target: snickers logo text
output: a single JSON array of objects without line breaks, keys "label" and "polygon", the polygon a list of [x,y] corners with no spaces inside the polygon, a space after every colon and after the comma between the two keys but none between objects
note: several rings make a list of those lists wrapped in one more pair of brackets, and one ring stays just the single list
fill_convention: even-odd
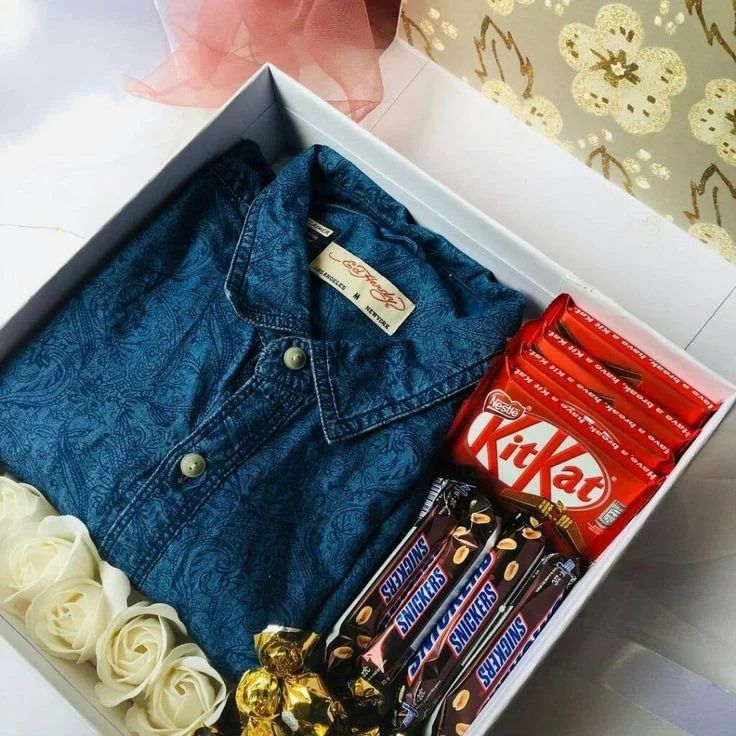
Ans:
[{"label": "snickers logo text", "polygon": [[528,633],[528,627],[522,615],[517,615],[516,617],[499,637],[496,643],[477,669],[475,674],[484,690],[488,690],[494,683],[499,675],[506,672],[515,660],[514,655],[522,650],[522,646]]},{"label": "snickers logo text", "polygon": [[485,556],[467,584],[436,624],[432,631],[426,636],[417,653],[410,663],[407,672],[407,683],[412,684],[423,663],[435,650],[444,645],[444,637],[448,628],[452,623],[457,613],[463,606],[465,601],[475,594],[476,587],[484,588],[487,584],[481,585],[486,571],[492,564],[495,559],[495,554],[491,552]]},{"label": "snickers logo text", "polygon": [[498,594],[491,582],[486,582],[455,625],[450,633],[448,640],[454,654],[459,657],[481,628],[491,613],[495,609],[495,605],[498,600]]},{"label": "snickers logo text", "polygon": [[406,582],[417,569],[429,553],[429,546],[426,537],[422,534],[389,572],[385,579],[380,585],[379,592],[385,604],[389,604]]},{"label": "snickers logo text", "polygon": [[429,573],[424,582],[409,599],[405,605],[401,608],[395,618],[394,625],[400,636],[404,639],[416,623],[429,607],[447,583],[448,578],[440,565],[436,565]]}]

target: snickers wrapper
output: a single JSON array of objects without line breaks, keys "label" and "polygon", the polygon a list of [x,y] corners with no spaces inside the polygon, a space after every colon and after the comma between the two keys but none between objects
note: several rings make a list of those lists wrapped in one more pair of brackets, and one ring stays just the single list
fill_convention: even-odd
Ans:
[{"label": "snickers wrapper", "polygon": [[579,576],[579,570],[576,560],[552,553],[545,558],[522,597],[490,639],[478,650],[443,700],[432,719],[431,736],[462,736],[514,667],[529,648]]},{"label": "snickers wrapper", "polygon": [[471,467],[479,477],[485,478],[488,492],[504,507],[530,514],[544,520],[544,529],[548,539],[560,551],[590,560],[595,559],[660,486],[663,479],[612,437],[607,429],[519,368],[507,357],[498,362],[461,409],[450,432],[449,449],[453,463]]},{"label": "snickers wrapper", "polygon": [[472,575],[474,569],[488,550],[494,545],[498,535],[497,520],[487,497],[473,490],[470,504],[460,524],[438,549],[427,566],[416,579],[385,627],[362,653],[359,658],[360,676],[382,693],[387,700],[393,686],[414,654],[415,649]]},{"label": "snickers wrapper", "polygon": [[473,488],[467,484],[450,479],[438,478],[433,482],[426,502],[418,521],[370,580],[355,602],[340,619],[327,639],[326,656],[326,671],[328,680],[336,690],[343,692],[349,681],[357,676],[357,657],[388,624],[391,616],[404,601],[415,580],[436,557],[453,533],[469,521],[471,504],[475,496]]},{"label": "snickers wrapper", "polygon": [[542,533],[526,520],[504,536],[483,560],[468,583],[422,643],[409,665],[404,685],[399,694],[397,710],[397,726],[401,732],[415,726],[430,717],[457,674],[476,648],[491,631],[503,612],[517,599],[541,560],[546,548]]},{"label": "snickers wrapper", "polygon": [[636,387],[689,426],[698,427],[718,408],[717,404],[639,348],[575,304],[569,295],[564,294],[557,298],[546,311],[543,319],[547,325],[594,356],[629,384]]}]

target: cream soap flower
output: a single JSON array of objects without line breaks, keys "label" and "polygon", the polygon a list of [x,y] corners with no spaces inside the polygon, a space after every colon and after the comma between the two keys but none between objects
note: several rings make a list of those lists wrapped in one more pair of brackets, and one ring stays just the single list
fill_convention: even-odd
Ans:
[{"label": "cream soap flower", "polygon": [[34,640],[50,655],[80,663],[94,658],[96,643],[114,615],[125,609],[130,591],[130,584],[126,575],[120,570],[101,561],[99,569],[101,583],[89,578],[77,577],[59,580],[35,597],[27,611],[25,621],[27,630]]},{"label": "cream soap flower", "polygon": [[97,579],[100,558],[85,526],[80,520],[70,516],[49,516],[38,522],[25,523],[14,530],[2,543],[3,553],[0,557],[0,606],[23,618],[33,599],[57,581],[70,578]]},{"label": "cream soap flower", "polygon": [[157,676],[146,689],[145,696],[131,706],[126,715],[126,726],[131,732],[140,736],[191,736],[197,728],[214,724],[219,718],[225,706],[227,693],[224,681],[208,662],[200,648],[190,642],[175,648],[164,661]]},{"label": "cream soap flower", "polygon": [[173,647],[176,631],[186,636],[186,630],[174,609],[166,604],[156,604],[138,603],[117,614],[110,622],[98,640],[96,648],[97,671],[100,682],[94,687],[98,698],[105,707],[114,707],[126,700],[134,698],[145,690],[147,686],[158,674],[165,659]]},{"label": "cream soap flower", "polygon": [[55,511],[38,490],[31,485],[17,482],[7,477],[0,477],[0,541],[23,523],[40,520],[47,516],[57,515]]}]

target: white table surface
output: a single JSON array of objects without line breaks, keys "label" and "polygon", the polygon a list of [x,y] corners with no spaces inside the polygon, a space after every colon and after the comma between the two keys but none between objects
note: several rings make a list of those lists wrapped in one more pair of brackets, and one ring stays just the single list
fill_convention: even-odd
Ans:
[{"label": "white table surface", "polygon": [[[6,319],[182,144],[211,116],[212,112],[161,106],[126,96],[122,89],[122,74],[139,76],[152,69],[167,50],[167,40],[153,2],[141,0],[114,3],[95,0],[0,0],[0,106],[0,323]],[[533,732],[556,736],[620,735],[671,736],[721,736],[710,719],[696,716],[703,703],[732,727],[736,687],[736,654],[730,613],[736,604],[736,482],[731,460],[736,436],[736,421],[730,421],[700,456],[624,563],[595,599],[575,632],[567,637],[495,729],[495,736],[514,736]],[[52,733],[56,736],[86,736],[95,732],[15,651],[0,639],[0,736]],[[390,72],[385,104],[363,123],[407,156],[430,168],[431,161],[425,161],[434,131],[413,123],[441,118],[437,100],[424,93],[421,111],[410,110],[429,73],[421,60],[393,47],[383,60]],[[688,327],[683,340],[723,371],[735,366],[718,346],[717,332]],[[732,334],[736,318],[732,299],[709,327]],[[605,280],[608,270],[604,257],[597,266],[584,256],[578,266]],[[475,204],[502,219],[504,203],[484,201],[482,195]],[[498,114],[472,104],[475,116],[488,114],[489,126]],[[690,699],[695,691],[699,697],[684,712],[673,705]],[[575,269],[576,251],[568,249],[562,254]],[[435,175],[452,179],[452,170],[442,166]],[[729,273],[718,286],[727,297]]]},{"label": "white table surface", "polygon": [[8,318],[119,206],[125,202],[158,167],[212,115],[211,111],[167,107],[131,97],[123,91],[123,75],[140,76],[153,69],[168,49],[166,37],[152,0],[101,2],[94,0],[3,0],[0,4],[0,240],[0,322]]}]

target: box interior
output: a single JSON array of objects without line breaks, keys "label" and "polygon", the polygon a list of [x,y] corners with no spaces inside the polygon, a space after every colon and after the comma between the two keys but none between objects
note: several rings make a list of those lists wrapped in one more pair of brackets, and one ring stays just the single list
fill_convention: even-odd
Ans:
[{"label": "box interior", "polygon": [[[465,203],[462,199],[277,70],[267,67],[252,79],[202,132],[174,158],[80,250],[0,331],[0,360],[9,354],[155,210],[169,194],[195,170],[243,137],[257,141],[267,159],[278,168],[289,158],[314,143],[328,144],[353,162],[397,200],[404,204],[419,223],[440,233],[474,259],[493,271],[499,280],[523,292],[528,301],[527,317],[536,316],[558,294],[567,290],[579,304],[658,359],[711,398],[723,402],[718,412],[713,416],[656,495],[583,577],[467,734],[486,733],[590,597],[690,461],[696,455],[736,400],[736,389],[676,347],[505,228]],[[0,620],[0,634],[37,667],[102,734],[124,734],[124,708],[109,711],[98,706],[93,690],[95,679],[92,667],[47,660],[25,636],[20,621]]]}]

